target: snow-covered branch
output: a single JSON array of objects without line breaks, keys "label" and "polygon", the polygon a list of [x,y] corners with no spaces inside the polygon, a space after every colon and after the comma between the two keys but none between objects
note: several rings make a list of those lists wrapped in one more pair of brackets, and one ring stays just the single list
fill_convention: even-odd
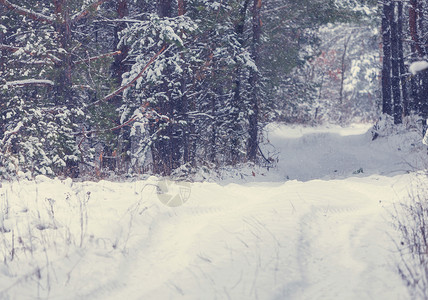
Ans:
[{"label": "snow-covered branch", "polygon": [[7,8],[15,11],[19,14],[27,17],[34,20],[39,21],[50,24],[54,23],[55,19],[53,17],[44,15],[40,13],[38,13],[29,9],[27,9],[12,3],[7,0],[0,0],[0,4],[2,4]]},{"label": "snow-covered branch", "polygon": [[[21,51],[32,56],[38,56],[39,54],[25,49],[21,47],[10,46],[8,45],[0,44],[0,49],[3,50],[7,50],[13,52]],[[50,60],[54,63],[60,63],[61,61],[61,60],[53,55],[49,54],[42,54],[41,56],[46,58]]]},{"label": "snow-covered branch", "polygon": [[2,146],[5,143],[9,136],[13,135],[18,133],[21,128],[23,127],[23,123],[21,122],[19,122],[15,127],[14,129],[5,132],[3,138],[0,143]]},{"label": "snow-covered branch", "polygon": [[409,70],[413,75],[416,75],[417,73],[425,70],[428,69],[428,62],[426,61],[417,61],[415,62],[414,62],[410,65]]},{"label": "snow-covered branch", "polygon": [[50,80],[40,79],[28,79],[24,80],[21,80],[6,82],[6,84],[2,87],[7,89],[9,87],[14,86],[18,86],[35,85],[44,86],[48,85],[49,86],[53,86],[54,84],[54,82]]},{"label": "snow-covered branch", "polygon": [[102,99],[101,99],[90,104],[90,106],[99,104],[99,103],[107,101],[118,95],[118,94],[122,92],[126,89],[132,86],[144,73],[153,62],[167,49],[166,45],[164,46],[163,46],[161,50],[153,56],[145,66],[136,77],[131,80],[130,82],[111,93]]}]

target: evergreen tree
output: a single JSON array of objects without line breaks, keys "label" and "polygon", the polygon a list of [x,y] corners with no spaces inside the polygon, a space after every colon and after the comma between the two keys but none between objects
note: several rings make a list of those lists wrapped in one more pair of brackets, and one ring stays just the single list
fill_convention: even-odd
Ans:
[{"label": "evergreen tree", "polygon": [[19,1],[13,4],[6,0],[1,0],[0,4],[7,13],[3,18],[2,25],[6,27],[6,43],[2,44],[2,59],[8,72],[3,74],[2,98],[6,104],[2,111],[5,132],[1,141],[1,146],[4,154],[2,158],[2,173],[21,170],[53,175],[62,174],[75,177],[79,174],[78,162],[84,162],[81,144],[76,138],[76,132],[85,131],[83,126],[90,123],[91,115],[82,109],[91,101],[90,97],[106,87],[105,69],[107,65],[105,60],[112,54],[102,52],[91,45],[92,39],[92,13],[105,1],[98,1],[85,6],[83,1],[54,1],[54,7],[43,1]]}]

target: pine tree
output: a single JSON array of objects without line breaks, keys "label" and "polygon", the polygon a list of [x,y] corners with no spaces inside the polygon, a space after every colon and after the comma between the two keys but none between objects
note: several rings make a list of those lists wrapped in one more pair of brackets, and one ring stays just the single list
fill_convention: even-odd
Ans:
[{"label": "pine tree", "polygon": [[82,139],[77,139],[76,132],[85,132],[84,126],[91,123],[90,119],[91,115],[84,108],[92,100],[91,95],[102,92],[96,89],[105,89],[106,79],[103,74],[106,67],[106,62],[113,54],[102,52],[91,45],[93,36],[90,32],[93,13],[104,1],[97,1],[85,7],[83,1],[54,1],[54,6],[42,1],[24,1],[14,4],[6,0],[1,0],[0,5],[7,13],[4,24],[16,29],[17,34],[11,35],[1,47],[7,54],[2,57],[9,72],[5,75],[2,96],[8,108],[2,111],[2,118],[5,124],[1,146],[5,154],[2,156],[3,172],[22,170],[51,175],[62,174],[75,177],[79,172],[78,164],[84,162],[84,154],[80,147]]}]

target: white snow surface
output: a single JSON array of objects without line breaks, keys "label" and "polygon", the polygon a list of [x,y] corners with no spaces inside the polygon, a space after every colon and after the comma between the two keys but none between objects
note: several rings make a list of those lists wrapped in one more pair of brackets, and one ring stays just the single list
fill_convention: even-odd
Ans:
[{"label": "white snow surface", "polygon": [[179,207],[164,206],[158,199],[156,187],[160,179],[154,177],[134,182],[75,182],[40,176],[31,181],[24,179],[0,184],[0,260],[0,299],[268,299],[408,299],[407,290],[396,271],[397,253],[394,242],[398,237],[391,223],[392,206],[406,197],[418,173],[414,172],[423,168],[426,152],[416,131],[372,139],[368,125],[356,125],[345,128],[332,126],[313,128],[270,125],[270,141],[280,153],[278,168],[267,172],[254,171],[256,175],[228,181],[191,183],[190,199]]},{"label": "white snow surface", "polygon": [[411,63],[411,65],[409,67],[409,71],[414,75],[418,74],[417,73],[422,71],[428,69],[428,62],[426,61],[418,61]]}]

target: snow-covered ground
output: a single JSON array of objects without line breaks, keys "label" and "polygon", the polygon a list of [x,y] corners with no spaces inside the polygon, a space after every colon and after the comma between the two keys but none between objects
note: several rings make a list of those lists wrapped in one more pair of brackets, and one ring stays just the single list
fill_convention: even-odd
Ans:
[{"label": "snow-covered ground", "polygon": [[[41,176],[32,181],[3,182],[0,188],[0,260],[0,299],[177,299],[408,299],[407,290],[396,270],[397,252],[393,241],[399,239],[391,223],[392,206],[407,196],[417,175],[414,171],[424,169],[426,151],[416,130],[373,139],[368,125],[355,125],[347,128],[331,127],[311,128],[271,125],[269,139],[279,153],[278,167],[267,172],[258,170],[243,179],[197,183],[166,190],[163,182],[154,177],[141,181],[119,183],[104,181],[96,182],[73,182],[69,180],[51,180]],[[160,194],[179,193],[187,201],[181,206],[173,207],[162,204]],[[266,154],[273,149],[264,148]]]}]

